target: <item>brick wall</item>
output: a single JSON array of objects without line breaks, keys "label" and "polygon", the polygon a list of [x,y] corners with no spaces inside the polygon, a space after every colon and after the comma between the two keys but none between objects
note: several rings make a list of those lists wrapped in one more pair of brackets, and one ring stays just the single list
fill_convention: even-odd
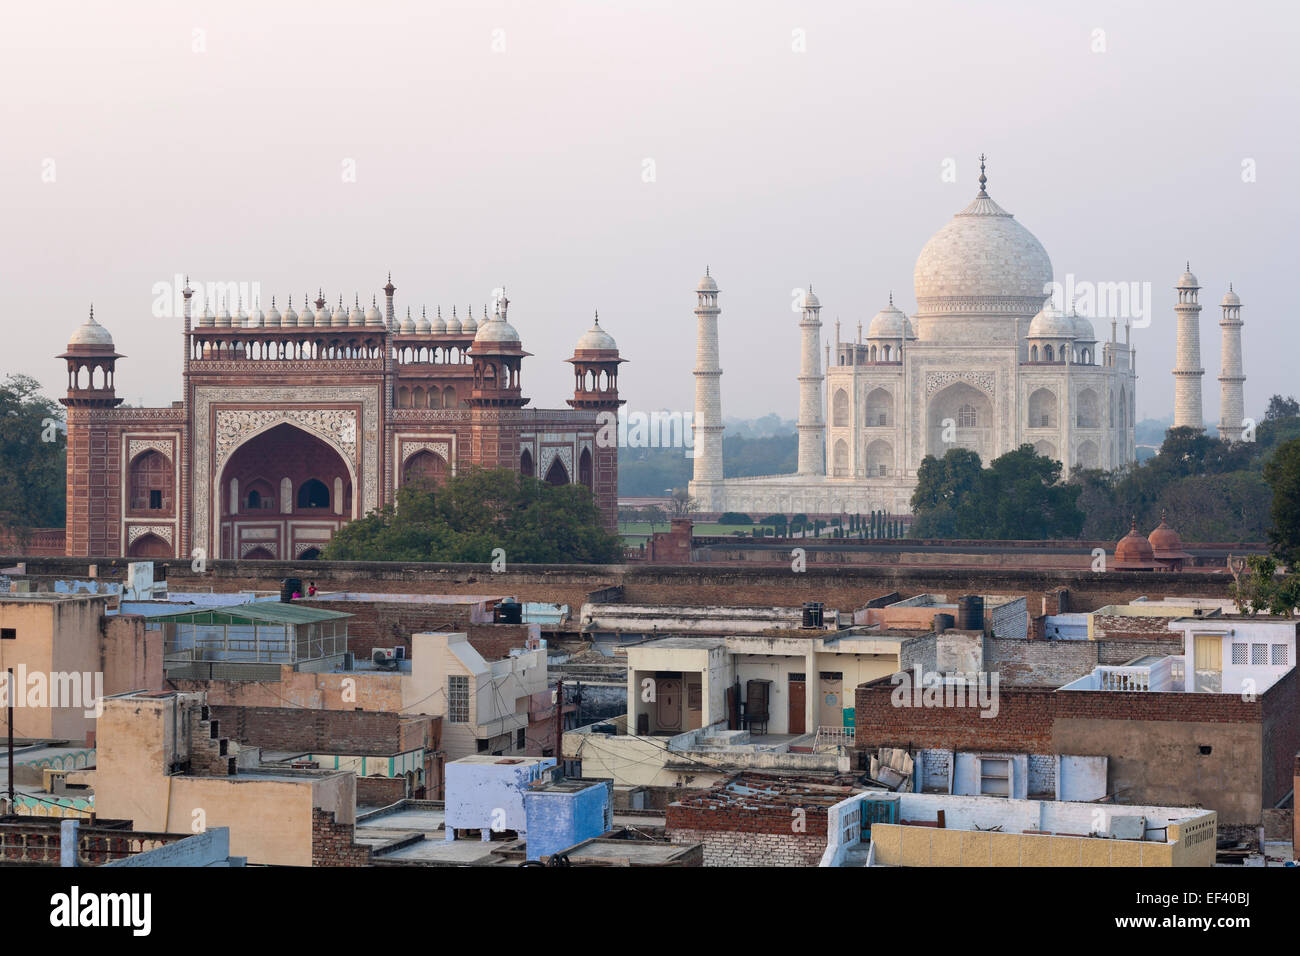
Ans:
[{"label": "brick wall", "polygon": [[[409,658],[411,649],[410,635],[414,633],[437,632],[464,632],[470,620],[470,604],[418,604],[321,600],[310,602],[309,606],[352,614],[348,622],[348,647],[358,659],[369,659],[374,648],[405,647]],[[316,577],[317,585],[321,587],[321,579]]]},{"label": "brick wall", "polygon": [[222,734],[248,745],[277,750],[294,750],[363,755],[388,755],[402,750],[399,724],[403,719],[401,714],[369,711],[313,710],[297,708],[250,707],[214,705],[209,708],[219,721]]},{"label": "brick wall", "polygon": [[827,813],[825,807],[812,806],[804,808],[801,818],[794,815],[790,806],[759,807],[698,807],[673,803],[668,806],[666,814],[666,830],[671,842],[678,844],[703,843],[705,866],[816,866],[827,846]]},{"label": "brick wall", "polygon": [[[176,591],[196,587],[223,591],[276,587],[281,577],[294,576],[315,580],[320,588],[371,592],[461,594],[516,594],[521,600],[566,604],[576,611],[593,591],[621,585],[627,602],[702,605],[798,605],[807,600],[821,600],[831,607],[854,608],[883,593],[982,593],[1022,596],[1038,602],[1049,588],[1068,587],[1071,611],[1084,612],[1109,604],[1122,604],[1151,591],[1154,581],[1150,573],[1115,571],[1097,575],[1089,570],[1046,570],[1035,568],[956,568],[886,565],[808,567],[804,574],[791,574],[787,549],[781,565],[772,567],[519,565],[494,575],[487,566],[380,562],[337,562],[209,561],[205,573],[194,574],[189,561],[165,561],[169,582]],[[1189,573],[1161,573],[1158,578],[1159,594],[1225,597],[1230,576]],[[27,565],[31,574],[86,575],[87,559],[30,558]],[[125,567],[123,559],[97,561],[107,574]]]},{"label": "brick wall", "polygon": [[889,746],[923,748],[1002,750],[1025,753],[1050,753],[1053,710],[1052,689],[1039,687],[999,687],[997,717],[985,718],[978,707],[935,707],[895,706],[892,698],[896,688],[887,678],[858,686],[855,697],[855,735],[859,747]]},{"label": "brick wall", "polygon": [[371,851],[368,846],[356,844],[354,840],[355,828],[353,824],[336,824],[334,813],[312,808],[312,865],[322,867],[371,866]]},{"label": "brick wall", "polygon": [[790,834],[783,835],[734,831],[680,829],[669,832],[669,841],[675,845],[702,844],[704,867],[808,867],[817,866],[826,849],[826,839],[806,835]]},{"label": "brick wall", "polygon": [[531,626],[526,624],[474,624],[469,626],[467,631],[469,643],[488,661],[500,660],[509,657],[511,650],[524,648],[530,636]]},{"label": "brick wall", "polygon": [[358,806],[382,807],[390,805],[410,796],[406,791],[406,782],[404,777],[358,776],[356,782],[356,800]]},{"label": "brick wall", "polygon": [[1169,629],[1169,624],[1176,618],[1172,617],[1146,617],[1115,615],[1096,615],[1093,620],[1093,640],[1130,640],[1159,639],[1172,633]]}]

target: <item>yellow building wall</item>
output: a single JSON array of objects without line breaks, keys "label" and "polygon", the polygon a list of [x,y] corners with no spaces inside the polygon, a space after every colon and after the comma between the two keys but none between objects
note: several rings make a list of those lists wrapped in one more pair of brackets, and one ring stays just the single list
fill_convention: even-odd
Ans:
[{"label": "yellow building wall", "polygon": [[1195,847],[1180,851],[1178,843],[1156,843],[1067,836],[955,830],[876,823],[871,828],[875,862],[884,865],[920,867],[937,866],[982,866],[1015,867],[1206,866],[1213,862],[1214,836]]}]

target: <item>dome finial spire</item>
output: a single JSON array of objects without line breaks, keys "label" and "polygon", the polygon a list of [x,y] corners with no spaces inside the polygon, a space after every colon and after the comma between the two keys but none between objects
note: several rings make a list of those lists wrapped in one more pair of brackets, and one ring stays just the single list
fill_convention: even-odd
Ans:
[{"label": "dome finial spire", "polygon": [[985,174],[985,164],[986,156],[982,152],[980,156],[980,174],[979,181],[980,187],[979,198],[988,198],[986,188],[987,178]]}]

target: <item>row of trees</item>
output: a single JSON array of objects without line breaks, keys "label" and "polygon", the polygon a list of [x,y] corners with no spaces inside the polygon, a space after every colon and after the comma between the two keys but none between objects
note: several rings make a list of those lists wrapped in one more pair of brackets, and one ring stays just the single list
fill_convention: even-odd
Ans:
[{"label": "row of trees", "polygon": [[62,406],[40,394],[39,383],[30,376],[10,374],[0,384],[0,536],[10,540],[24,541],[31,529],[63,527],[66,515],[66,448]]},{"label": "row of trees", "polygon": [[373,560],[489,563],[495,560],[511,563],[609,563],[621,560],[623,552],[622,538],[607,531],[591,491],[580,485],[554,485],[505,469],[470,469],[439,484],[415,482],[399,488],[396,502],[344,526],[333,537],[321,556],[328,560]]}]

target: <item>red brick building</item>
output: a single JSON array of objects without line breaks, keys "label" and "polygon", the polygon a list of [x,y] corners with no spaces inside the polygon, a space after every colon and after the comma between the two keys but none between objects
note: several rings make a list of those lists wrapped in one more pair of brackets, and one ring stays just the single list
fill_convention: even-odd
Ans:
[{"label": "red brick building", "polygon": [[521,387],[522,342],[507,320],[508,300],[502,294],[490,319],[428,317],[396,319],[392,279],[384,286],[385,306],[328,308],[323,296],[300,312],[271,310],[213,314],[210,302],[196,319],[191,313],[193,290],[184,288],[183,397],[168,408],[123,408],[115,390],[117,354],[110,333],[90,316],[60,356],[67,363],[67,554],[71,556],[195,557],[291,560],[314,557],[341,525],[393,501],[400,485],[419,476],[438,480],[471,466],[511,468],[554,484],[580,483],[592,490],[612,529],[616,523],[617,443],[600,440],[602,414],[617,413],[619,356],[616,343],[597,323],[579,339],[572,358],[576,387],[567,409],[531,409]]}]

